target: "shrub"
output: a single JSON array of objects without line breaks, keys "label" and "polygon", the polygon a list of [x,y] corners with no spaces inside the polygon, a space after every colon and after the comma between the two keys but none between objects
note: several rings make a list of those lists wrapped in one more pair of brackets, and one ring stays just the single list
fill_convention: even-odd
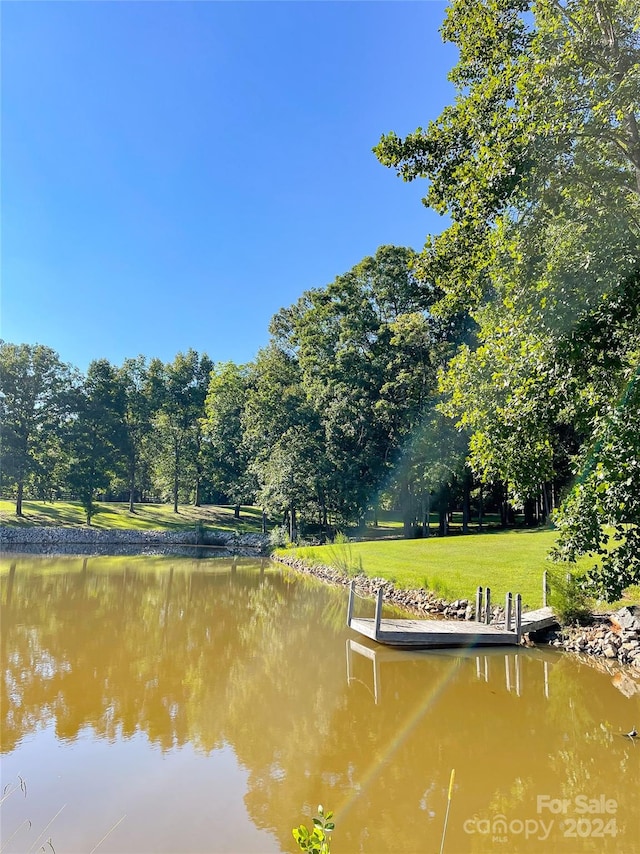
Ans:
[{"label": "shrub", "polygon": [[329,550],[329,554],[331,563],[347,575],[352,576],[363,573],[364,571],[361,555],[357,557],[353,554],[352,545],[348,537],[339,531],[334,538],[332,547]]},{"label": "shrub", "polygon": [[549,586],[549,603],[563,625],[588,622],[591,616],[589,605],[589,597],[583,586],[581,577],[559,568],[548,572]]},{"label": "shrub", "polygon": [[287,526],[274,527],[269,534],[269,544],[271,548],[289,548],[291,545],[291,540]]},{"label": "shrub", "polygon": [[324,813],[323,805],[319,805],[317,810],[318,814],[313,820],[313,829],[311,832],[304,824],[292,829],[292,833],[300,849],[315,854],[330,854],[330,847],[331,841],[329,835],[334,829],[333,816],[333,812]]}]

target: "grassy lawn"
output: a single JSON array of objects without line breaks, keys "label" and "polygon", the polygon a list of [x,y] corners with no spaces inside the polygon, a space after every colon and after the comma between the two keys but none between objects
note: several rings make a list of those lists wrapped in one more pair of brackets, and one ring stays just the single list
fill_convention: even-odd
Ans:
[{"label": "grassy lawn", "polygon": [[[545,569],[553,570],[555,565],[545,558],[555,542],[556,532],[546,529],[525,529],[440,538],[362,542],[301,548],[287,551],[307,561],[357,569],[360,564],[367,575],[391,580],[397,588],[428,588],[448,599],[463,598],[473,599],[477,586],[490,586],[493,602],[503,602],[507,591],[522,594],[523,604],[532,609],[542,605],[542,577]],[[578,568],[587,568],[591,561],[585,560]]]},{"label": "grassy lawn", "polygon": [[[290,549],[285,552],[312,562],[337,566],[349,570],[363,569],[367,575],[391,580],[399,588],[427,588],[450,600],[457,598],[473,598],[478,585],[491,586],[493,602],[503,601],[506,591],[521,592],[525,606],[534,608],[542,604],[542,575],[545,569],[554,570],[555,566],[545,558],[555,542],[555,532],[547,529],[519,529],[441,538],[415,539],[373,539],[368,541]],[[189,529],[200,523],[209,529],[261,532],[261,509],[256,507],[242,507],[240,519],[236,520],[231,506],[208,505],[199,508],[183,505],[175,515],[170,504],[137,504],[135,514],[130,514],[126,503],[98,503],[92,522],[92,527],[107,529],[170,530]],[[16,517],[14,503],[0,500],[0,526],[84,526],[85,512],[77,502],[54,502],[24,501],[23,506],[24,518]],[[640,586],[627,591],[627,597],[619,602],[640,604]],[[591,561],[586,559],[575,568],[587,568]],[[392,519],[384,521],[388,531],[394,528]]]},{"label": "grassy lawn", "polygon": [[[107,529],[176,530],[192,528],[199,522],[208,528],[245,532],[261,532],[261,509],[254,507],[242,507],[240,519],[234,519],[233,507],[212,505],[196,507],[181,504],[178,514],[174,514],[172,504],[135,504],[135,514],[129,513],[128,504],[113,502],[97,503],[91,527]],[[57,502],[23,501],[23,517],[16,517],[14,502],[0,500],[0,526],[81,526],[85,524],[85,513],[79,502]]]}]

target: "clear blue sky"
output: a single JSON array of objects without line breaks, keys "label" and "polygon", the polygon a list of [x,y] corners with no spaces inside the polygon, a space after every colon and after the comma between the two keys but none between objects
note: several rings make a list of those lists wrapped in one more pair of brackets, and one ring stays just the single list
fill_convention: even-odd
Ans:
[{"label": "clear blue sky", "polygon": [[441,231],[444,222],[420,203],[426,183],[406,184],[378,163],[370,149],[390,129],[402,135],[434,119],[454,95],[446,76],[457,55],[438,35],[446,4],[439,2],[2,2],[2,280],[0,337],[14,343],[44,343],[58,351],[62,359],[85,370],[91,359],[104,357],[116,364],[139,353],[167,361],[190,346],[218,361],[248,362],[267,341],[269,319],[281,307],[293,303],[305,289],[325,285],[386,242],[421,249],[426,234]]}]

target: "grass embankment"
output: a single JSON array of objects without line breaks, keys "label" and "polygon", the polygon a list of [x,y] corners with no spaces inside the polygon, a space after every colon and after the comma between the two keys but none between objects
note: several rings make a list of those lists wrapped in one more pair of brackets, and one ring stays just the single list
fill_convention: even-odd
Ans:
[{"label": "grass embankment", "polygon": [[[354,573],[360,568],[370,577],[378,577],[391,581],[399,589],[426,588],[449,600],[460,598],[474,599],[477,586],[490,586],[494,603],[503,603],[506,592],[521,593],[524,607],[535,608],[542,606],[542,579],[544,570],[567,572],[565,568],[553,564],[546,558],[555,541],[556,531],[545,529],[514,530],[441,538],[358,542],[280,550],[281,554],[295,555],[309,563],[328,564]],[[572,566],[573,570],[587,569],[592,563],[589,558]],[[632,601],[638,600],[640,589],[631,591]]]},{"label": "grass embankment", "polygon": [[[213,505],[198,507],[180,505],[178,514],[174,514],[172,504],[135,504],[135,513],[131,514],[127,503],[107,502],[97,502],[92,521],[92,527],[99,529],[160,530],[171,531],[193,529],[196,524],[203,524],[207,529],[232,530],[240,532],[261,532],[261,509],[254,507],[242,507],[239,519],[234,518],[233,507]],[[23,517],[15,516],[15,503],[8,501],[0,501],[0,526],[47,526],[76,527],[86,525],[86,513],[78,502],[57,501],[53,502],[23,501]]]}]

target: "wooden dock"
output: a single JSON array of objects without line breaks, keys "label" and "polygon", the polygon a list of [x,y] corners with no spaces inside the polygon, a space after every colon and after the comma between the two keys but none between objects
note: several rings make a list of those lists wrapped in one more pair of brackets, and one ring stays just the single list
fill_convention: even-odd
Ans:
[{"label": "wooden dock", "polygon": [[374,618],[353,617],[355,595],[355,581],[350,588],[347,624],[354,631],[379,643],[399,648],[430,649],[510,645],[519,645],[523,634],[538,631],[556,624],[557,620],[550,608],[544,607],[535,611],[522,613],[520,593],[515,598],[508,594],[505,603],[505,620],[500,623],[491,623],[491,610],[490,589],[485,590],[483,611],[483,590],[479,587],[476,599],[476,615],[484,618],[480,620],[422,619],[382,618],[382,588],[378,592]]}]

